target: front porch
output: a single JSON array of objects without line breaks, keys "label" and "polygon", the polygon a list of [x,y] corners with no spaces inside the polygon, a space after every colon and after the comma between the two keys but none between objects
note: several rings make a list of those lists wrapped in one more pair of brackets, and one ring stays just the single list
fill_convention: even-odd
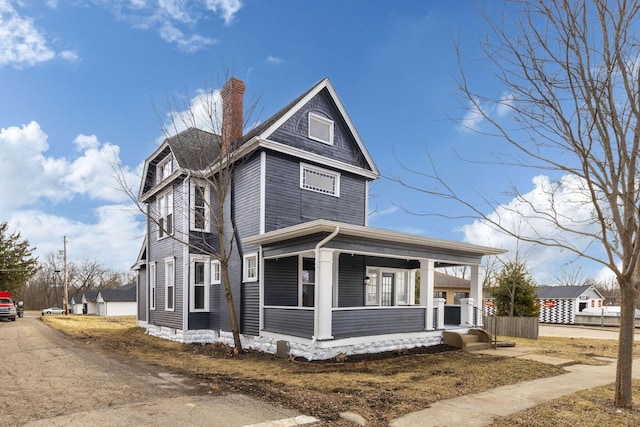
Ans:
[{"label": "front porch", "polygon": [[[318,220],[245,239],[245,243],[259,244],[261,249],[260,290],[260,337],[289,343],[292,350],[296,348],[305,353],[304,347],[348,354],[381,351],[377,343],[391,343],[393,347],[403,348],[440,344],[443,329],[453,326],[463,328],[482,326],[482,317],[476,301],[482,301],[482,270],[480,262],[483,255],[503,252],[495,249],[422,237],[368,227]],[[445,299],[434,297],[434,273],[435,269],[458,265],[468,266],[471,272],[469,297],[461,301],[459,325],[445,325]]]}]

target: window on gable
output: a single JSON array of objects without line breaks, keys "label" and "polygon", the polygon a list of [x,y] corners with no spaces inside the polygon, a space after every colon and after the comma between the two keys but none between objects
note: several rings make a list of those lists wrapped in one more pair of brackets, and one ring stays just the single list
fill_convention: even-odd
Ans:
[{"label": "window on gable", "polygon": [[327,144],[333,145],[334,141],[334,122],[318,114],[310,112],[308,118],[309,123],[308,130],[308,134],[309,138]]},{"label": "window on gable", "polygon": [[252,253],[254,254],[244,255],[243,272],[243,282],[254,282],[258,280],[258,257],[256,253]]},{"label": "window on gable", "polygon": [[300,187],[304,189],[329,195],[339,197],[339,191],[340,175],[339,173],[316,167],[305,164],[301,164],[300,175]]},{"label": "window on gable", "polygon": [[160,176],[160,181],[164,180],[170,176],[172,172],[172,157],[173,156],[169,155],[168,156],[164,158],[160,163],[159,161],[157,168],[159,178]]},{"label": "window on gable", "polygon": [[158,217],[159,232],[158,237],[159,239],[173,234],[173,193],[170,191],[159,196],[157,201],[158,205],[158,209],[159,219]]},{"label": "window on gable", "polygon": [[209,221],[208,221],[210,209],[210,200],[208,186],[202,183],[192,182],[190,200],[191,212],[190,225],[192,230],[209,232]]}]

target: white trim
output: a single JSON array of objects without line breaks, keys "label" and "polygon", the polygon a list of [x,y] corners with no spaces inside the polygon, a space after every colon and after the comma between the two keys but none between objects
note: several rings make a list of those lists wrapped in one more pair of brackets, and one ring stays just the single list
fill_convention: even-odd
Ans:
[{"label": "white trim", "polygon": [[[148,306],[150,310],[156,310],[157,298],[157,265],[156,261],[154,261],[149,263],[149,285]],[[147,321],[149,320],[147,317]]]},{"label": "white trim", "polygon": [[[243,257],[243,267],[242,265],[243,273],[243,282],[258,282],[259,273],[260,269],[258,260],[259,260],[257,251],[252,253],[246,254]],[[254,276],[250,277],[249,274],[249,259],[255,259],[255,267],[256,271],[254,272]]]},{"label": "white trim", "polygon": [[[165,258],[165,267],[164,271],[165,285],[165,303],[164,305],[165,311],[175,311],[176,301],[176,261],[174,257]],[[168,297],[170,284],[173,288],[172,292],[173,296],[172,300],[173,306],[169,308],[169,299]],[[168,273],[169,265],[172,265],[173,269],[173,276],[170,282],[170,276]]]},{"label": "white trim", "polygon": [[[193,178],[191,178],[189,188],[189,208],[188,212],[189,216],[189,227],[191,231],[210,232],[211,219],[210,206],[210,186],[206,181]],[[195,228],[196,212],[196,208],[195,203],[197,187],[203,187],[204,204],[203,208],[204,208],[203,218],[204,222],[204,228]]]},{"label": "white trim", "polygon": [[[375,270],[377,275],[377,287],[376,291],[377,295],[377,306],[384,307],[405,307],[412,306],[411,295],[411,273],[412,269],[391,268],[366,265],[365,268],[365,272],[368,276],[369,271]],[[393,274],[394,276],[393,303],[389,306],[381,306],[381,280],[384,273]],[[400,274],[404,275],[406,295],[406,302],[399,304],[398,301],[398,275]],[[364,307],[376,307],[375,303],[368,305],[366,292],[365,288],[365,296]]]},{"label": "white trim", "polygon": [[[189,289],[190,293],[189,302],[189,312],[209,312],[209,300],[210,278],[210,257],[206,256],[190,255],[189,272]],[[195,306],[195,291],[196,285],[195,281],[196,273],[195,269],[196,263],[202,263],[203,267],[203,280],[201,284],[198,285],[204,289],[204,307],[196,309]]]},{"label": "white trim", "polygon": [[[340,185],[341,177],[340,173],[330,170],[305,163],[301,162],[300,165],[300,180],[299,185],[301,189],[340,198]],[[313,186],[305,183],[305,172],[314,173],[320,175],[325,175],[333,179],[333,187],[332,191],[318,187]]]},{"label": "white trim", "polygon": [[[158,215],[157,220],[157,240],[168,238],[175,234],[175,213],[174,190],[172,185],[168,190],[158,194],[155,202],[156,204],[156,210]],[[169,215],[171,218],[171,232],[169,232],[167,226]],[[160,202],[164,199],[164,203]]]},{"label": "white trim", "polygon": [[[260,282],[259,289],[259,334],[264,328],[264,267],[259,270],[259,278]],[[262,247],[259,247],[259,257],[260,265],[264,265],[264,258],[263,254]]]},{"label": "white trim", "polygon": [[[309,111],[308,116],[308,124],[307,128],[308,132],[308,137],[309,139],[333,146],[334,144],[334,121],[317,113]],[[322,125],[328,126],[329,140],[325,140],[319,137],[311,135],[311,124],[312,120],[314,120]]]},{"label": "white trim", "polygon": [[364,219],[364,226],[368,226],[369,221],[369,186],[370,182],[369,181],[365,181],[365,199],[364,214],[365,212]]},{"label": "white trim", "polygon": [[262,151],[260,154],[260,195],[259,222],[260,220],[259,229],[259,233],[262,234],[265,232],[266,228],[266,152]]}]

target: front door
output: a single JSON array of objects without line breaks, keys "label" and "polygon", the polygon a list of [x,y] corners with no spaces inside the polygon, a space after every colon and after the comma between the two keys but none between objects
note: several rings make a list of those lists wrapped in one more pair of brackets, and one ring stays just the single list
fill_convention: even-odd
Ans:
[{"label": "front door", "polygon": [[395,282],[395,273],[386,273],[382,272],[381,291],[381,306],[394,306]]}]

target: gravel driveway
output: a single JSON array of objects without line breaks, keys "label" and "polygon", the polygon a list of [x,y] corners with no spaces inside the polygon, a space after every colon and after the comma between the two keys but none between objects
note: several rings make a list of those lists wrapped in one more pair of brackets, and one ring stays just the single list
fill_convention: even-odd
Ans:
[{"label": "gravel driveway", "polygon": [[300,415],[290,410],[273,407],[241,395],[223,395],[215,392],[206,384],[177,376],[158,368],[129,360],[117,359],[94,348],[91,342],[71,340],[41,322],[38,317],[24,317],[14,322],[0,321],[2,388],[0,426],[85,426],[89,425],[112,426],[132,425],[141,426],[244,426],[272,420],[288,419]]}]

